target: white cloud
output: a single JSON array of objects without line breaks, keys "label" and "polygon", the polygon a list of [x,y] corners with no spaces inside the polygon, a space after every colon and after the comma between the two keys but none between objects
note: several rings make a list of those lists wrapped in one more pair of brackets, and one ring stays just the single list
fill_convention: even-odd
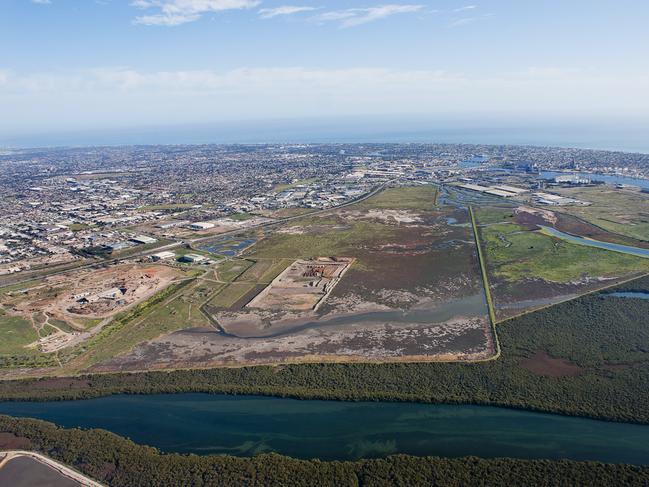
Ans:
[{"label": "white cloud", "polygon": [[312,18],[318,22],[325,22],[338,21],[343,28],[356,26],[377,20],[386,18],[396,14],[413,13],[419,12],[424,9],[424,5],[415,5],[411,4],[403,5],[390,4],[366,8],[354,8],[342,10],[325,12]]},{"label": "white cloud", "polygon": [[254,8],[260,4],[261,0],[132,0],[131,6],[144,10],[154,10],[152,14],[147,14],[136,17],[134,21],[137,24],[174,26],[198,20],[205,14],[230,10],[237,10]]},{"label": "white cloud", "polygon": [[467,25],[476,21],[478,17],[468,17],[464,18],[461,18],[453,21],[448,25],[451,27],[458,27],[462,26]]},{"label": "white cloud", "polygon": [[32,3],[40,5],[48,5],[52,3],[51,0],[31,0]]},{"label": "white cloud", "polygon": [[316,7],[304,6],[291,6],[287,5],[274,8],[264,8],[259,10],[259,14],[261,18],[267,19],[272,18],[278,16],[289,15],[316,10]]},{"label": "white cloud", "polygon": [[366,67],[349,69],[273,68],[243,68],[220,72],[208,70],[146,72],[128,68],[102,68],[74,71],[25,75],[0,69],[0,127],[73,126],[103,123],[116,125],[158,123],[184,123],[221,120],[335,116],[408,113],[425,115],[475,113],[517,113],[526,116],[540,113],[555,116],[578,113],[584,116],[595,113],[623,116],[646,116],[649,111],[649,98],[645,95],[649,80],[649,71],[614,73],[541,66],[503,73],[493,76],[438,70],[394,69]]},{"label": "white cloud", "polygon": [[466,6],[465,6],[452,10],[452,12],[459,13],[457,12],[462,12],[475,9],[478,7],[475,5],[468,5]]},{"label": "white cloud", "polygon": [[478,16],[466,17],[457,19],[453,21],[449,24],[449,27],[459,27],[471,24],[477,21],[494,17],[494,14],[490,13]]}]

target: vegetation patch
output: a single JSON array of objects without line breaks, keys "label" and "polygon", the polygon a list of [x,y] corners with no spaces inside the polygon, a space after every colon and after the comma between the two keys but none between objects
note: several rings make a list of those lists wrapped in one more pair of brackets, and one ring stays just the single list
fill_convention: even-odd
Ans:
[{"label": "vegetation patch", "polygon": [[420,185],[418,186],[389,188],[355,205],[354,208],[361,209],[375,209],[382,208],[398,210],[412,210],[433,211],[436,206],[435,204],[438,187],[431,185]]},{"label": "vegetation patch", "polygon": [[496,277],[510,281],[523,280],[531,276],[553,282],[566,283],[584,278],[615,277],[631,273],[649,270],[649,260],[602,249],[591,248],[570,243],[539,232],[523,231],[514,225],[495,225],[481,228],[481,235],[484,240],[487,252],[487,261],[491,266]]},{"label": "vegetation patch", "polygon": [[246,282],[235,282],[230,284],[218,293],[209,301],[209,305],[218,308],[230,308],[254,288],[256,287],[256,283]]}]

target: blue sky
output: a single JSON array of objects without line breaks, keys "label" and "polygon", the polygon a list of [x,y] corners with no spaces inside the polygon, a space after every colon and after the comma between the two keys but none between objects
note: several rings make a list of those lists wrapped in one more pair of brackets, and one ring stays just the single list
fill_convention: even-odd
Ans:
[{"label": "blue sky", "polygon": [[645,0],[474,0],[405,1],[223,0],[2,0],[0,7],[0,132],[22,133],[32,131],[281,118],[362,116],[408,114],[438,119],[470,117],[525,119],[649,119],[649,3]]}]

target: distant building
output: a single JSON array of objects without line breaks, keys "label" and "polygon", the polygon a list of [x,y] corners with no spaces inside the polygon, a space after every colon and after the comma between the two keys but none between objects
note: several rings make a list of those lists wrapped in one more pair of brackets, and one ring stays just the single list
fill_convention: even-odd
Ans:
[{"label": "distant building", "polygon": [[180,226],[188,225],[191,222],[185,221],[169,221],[171,222],[167,222],[156,224],[155,227],[158,228],[163,229],[167,229]]},{"label": "distant building", "polygon": [[164,260],[168,260],[173,258],[175,257],[175,253],[171,251],[164,251],[151,255],[151,260],[156,261]]},{"label": "distant building", "polygon": [[115,251],[121,250],[129,247],[132,245],[127,242],[115,242],[111,243],[104,244],[104,248],[112,252]]},{"label": "distant building", "polygon": [[589,184],[592,182],[589,178],[575,174],[568,174],[566,175],[560,175],[555,177],[554,180],[556,183],[567,184],[573,184],[577,185],[584,184]]},{"label": "distant building", "polygon": [[203,262],[207,260],[207,257],[204,256],[199,254],[194,254],[190,253],[183,256],[179,259],[179,261],[189,263],[198,263]]},{"label": "distant building", "polygon": [[193,230],[205,230],[213,228],[216,224],[209,222],[195,222],[191,224],[187,227]]},{"label": "distant building", "polygon": [[130,238],[130,240],[136,243],[143,244],[151,244],[156,242],[157,240],[155,238],[143,235],[140,235]]},{"label": "distant building", "polygon": [[499,190],[504,191],[518,195],[519,194],[523,194],[529,192],[529,190],[524,188],[522,188],[506,185],[496,185],[498,186],[494,186],[494,188]]}]

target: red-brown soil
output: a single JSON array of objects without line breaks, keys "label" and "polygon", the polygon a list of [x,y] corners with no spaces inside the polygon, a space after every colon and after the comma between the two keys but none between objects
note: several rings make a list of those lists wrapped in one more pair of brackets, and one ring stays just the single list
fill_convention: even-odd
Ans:
[{"label": "red-brown soil", "polygon": [[556,359],[551,357],[544,351],[539,351],[532,356],[522,361],[520,365],[524,368],[538,375],[554,377],[576,376],[585,372],[586,370],[564,359]]}]

